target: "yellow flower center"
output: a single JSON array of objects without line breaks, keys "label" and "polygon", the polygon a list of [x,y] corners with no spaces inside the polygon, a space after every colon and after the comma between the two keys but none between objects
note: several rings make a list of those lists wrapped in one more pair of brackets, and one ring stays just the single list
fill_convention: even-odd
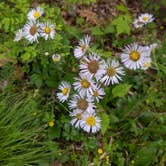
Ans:
[{"label": "yellow flower center", "polygon": [[69,90],[69,89],[65,87],[66,88],[63,88],[62,92],[64,96],[66,96]]},{"label": "yellow flower center", "polygon": [[90,72],[91,73],[96,73],[98,71],[99,67],[99,65],[97,61],[95,60],[93,60],[89,62],[88,65],[88,69]]},{"label": "yellow flower center", "polygon": [[115,75],[116,73],[116,69],[113,67],[109,67],[106,72],[109,77],[111,77]]},{"label": "yellow flower center", "polygon": [[82,80],[81,81],[81,86],[84,88],[89,88],[90,84],[88,81],[89,80],[84,79]]},{"label": "yellow flower center", "polygon": [[35,11],[34,16],[36,19],[40,17],[40,13],[37,11]]},{"label": "yellow flower center", "polygon": [[77,114],[76,117],[78,120],[81,120],[82,118],[81,114]]},{"label": "yellow flower center", "polygon": [[97,91],[93,91],[93,95],[94,97],[98,97],[99,95],[98,91],[96,90]]},{"label": "yellow flower center", "polygon": [[89,116],[86,120],[87,125],[92,126],[94,126],[96,123],[96,121],[94,117],[93,116]]},{"label": "yellow flower center", "polygon": [[142,21],[147,21],[149,18],[146,16],[145,15],[142,19],[144,20]]},{"label": "yellow flower center", "polygon": [[53,127],[54,126],[54,122],[52,121],[50,121],[49,124],[50,127]]},{"label": "yellow flower center", "polygon": [[98,150],[98,154],[101,154],[99,155],[103,154],[103,149],[99,148]]},{"label": "yellow flower center", "polygon": [[37,33],[37,29],[39,29],[34,25],[33,24],[29,30],[29,33],[33,36]]},{"label": "yellow flower center", "polygon": [[81,47],[82,51],[85,51],[87,47],[86,44],[82,44]]},{"label": "yellow flower center", "polygon": [[46,34],[50,34],[51,30],[51,28],[49,27],[45,27],[44,31],[45,31]]},{"label": "yellow flower center", "polygon": [[79,99],[77,102],[77,108],[82,110],[86,110],[88,107],[88,102],[84,99]]},{"label": "yellow flower center", "polygon": [[140,53],[137,51],[132,51],[129,55],[129,56],[132,61],[136,61],[139,60],[140,56]]}]

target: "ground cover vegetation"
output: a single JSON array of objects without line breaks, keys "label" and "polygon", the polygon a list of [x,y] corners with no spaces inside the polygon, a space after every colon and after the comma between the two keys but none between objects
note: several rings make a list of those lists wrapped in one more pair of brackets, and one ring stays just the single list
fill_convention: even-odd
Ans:
[{"label": "ground cover vegetation", "polygon": [[166,130],[166,116],[165,112],[166,100],[165,76],[166,72],[166,30],[166,16],[164,12],[166,8],[165,0],[143,0],[139,1],[121,0],[114,0],[110,1],[104,0],[81,0],[54,0],[1,0],[0,5],[0,97],[0,165],[12,166],[35,165],[45,166],[49,165],[84,166],[105,166],[109,165],[116,166],[164,166],[166,162],[165,136]]}]

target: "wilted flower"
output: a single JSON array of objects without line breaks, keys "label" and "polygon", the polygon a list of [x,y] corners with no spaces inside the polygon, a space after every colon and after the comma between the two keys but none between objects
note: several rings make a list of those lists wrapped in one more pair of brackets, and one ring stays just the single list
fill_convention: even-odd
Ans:
[{"label": "wilted flower", "polygon": [[16,40],[16,42],[21,40],[24,36],[24,32],[23,29],[19,29],[16,34],[14,40],[15,42]]},{"label": "wilted flower", "polygon": [[52,56],[52,60],[55,62],[59,62],[61,58],[62,57],[58,54],[53,54]]}]

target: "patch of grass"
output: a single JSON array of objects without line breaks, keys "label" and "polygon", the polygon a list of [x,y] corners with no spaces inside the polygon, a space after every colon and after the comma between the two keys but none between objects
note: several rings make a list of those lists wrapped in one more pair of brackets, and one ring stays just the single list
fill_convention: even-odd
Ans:
[{"label": "patch of grass", "polygon": [[48,145],[45,141],[46,136],[45,131],[45,126],[41,122],[41,118],[42,114],[37,108],[37,106],[33,99],[31,95],[26,96],[25,94],[17,94],[13,93],[15,94],[4,96],[6,95],[0,95],[0,134],[0,165],[7,166],[35,165],[40,163],[42,161],[50,159],[51,153]]}]

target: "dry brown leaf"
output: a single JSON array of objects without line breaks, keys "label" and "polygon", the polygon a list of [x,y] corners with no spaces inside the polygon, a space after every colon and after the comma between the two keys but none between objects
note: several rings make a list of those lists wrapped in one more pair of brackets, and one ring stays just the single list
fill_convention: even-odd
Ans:
[{"label": "dry brown leaf", "polygon": [[88,9],[82,9],[78,10],[78,12],[79,13],[81,17],[86,18],[86,20],[92,24],[97,25],[99,25],[99,19],[98,15],[94,12]]},{"label": "dry brown leaf", "polygon": [[12,74],[15,79],[21,79],[23,77],[24,73],[22,67],[20,65],[16,65],[14,68],[13,74]]},{"label": "dry brown leaf", "polygon": [[62,166],[62,164],[58,161],[54,161],[49,165],[52,166]]},{"label": "dry brown leaf", "polygon": [[0,61],[0,67],[4,66],[9,60],[5,57],[3,57]]}]

